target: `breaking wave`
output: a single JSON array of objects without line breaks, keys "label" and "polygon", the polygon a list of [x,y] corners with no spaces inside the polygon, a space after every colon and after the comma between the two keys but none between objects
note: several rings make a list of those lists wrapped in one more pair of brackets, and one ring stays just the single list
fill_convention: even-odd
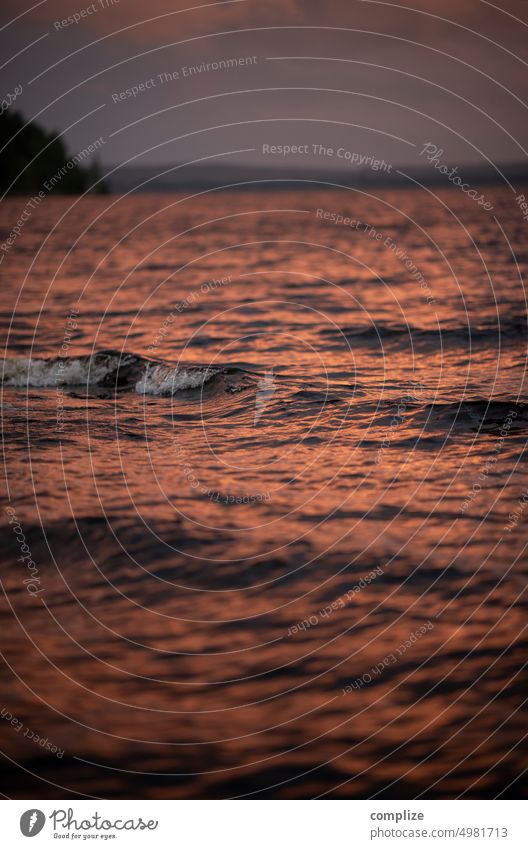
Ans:
[{"label": "breaking wave", "polygon": [[221,368],[176,365],[168,362],[153,360],[133,354],[113,351],[101,351],[93,354],[74,357],[61,357],[45,359],[19,358],[7,358],[2,361],[1,379],[4,385],[23,387],[34,387],[81,386],[129,389],[141,394],[156,395],[172,395],[181,391],[197,389],[222,372]]}]

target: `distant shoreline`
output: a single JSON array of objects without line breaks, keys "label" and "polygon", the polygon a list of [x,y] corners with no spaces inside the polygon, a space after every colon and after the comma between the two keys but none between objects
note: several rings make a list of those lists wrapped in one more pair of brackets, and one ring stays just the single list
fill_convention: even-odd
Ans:
[{"label": "distant shoreline", "polygon": [[[444,175],[427,169],[394,168],[390,173],[367,170],[360,172],[323,170],[263,168],[250,165],[218,168],[214,166],[197,167],[192,165],[177,164],[143,167],[107,166],[108,174],[105,181],[111,194],[131,191],[159,193],[187,190],[203,190],[223,187],[239,191],[257,191],[304,190],[346,188],[413,188],[416,182],[421,186],[454,189]],[[528,182],[528,170],[524,164],[513,164],[485,170],[471,166],[459,169],[467,180],[476,185],[505,185],[505,178],[517,185]]]}]

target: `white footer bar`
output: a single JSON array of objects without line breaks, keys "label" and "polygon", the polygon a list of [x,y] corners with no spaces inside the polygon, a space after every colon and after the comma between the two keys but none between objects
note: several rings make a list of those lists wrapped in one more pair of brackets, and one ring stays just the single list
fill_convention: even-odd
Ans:
[{"label": "white footer bar", "polygon": [[256,800],[225,801],[119,800],[111,801],[3,800],[0,808],[2,828],[1,842],[6,848],[87,845],[123,847],[144,847],[194,849],[318,849],[385,849],[389,847],[414,846],[418,849],[452,849],[474,847],[505,849],[528,849],[528,837],[522,814],[524,803],[516,801],[337,801],[332,800],[310,801]]}]

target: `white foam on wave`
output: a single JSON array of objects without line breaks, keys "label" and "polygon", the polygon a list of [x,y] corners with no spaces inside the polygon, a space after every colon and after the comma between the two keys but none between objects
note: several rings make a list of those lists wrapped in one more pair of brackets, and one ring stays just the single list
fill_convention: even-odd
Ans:
[{"label": "white foam on wave", "polygon": [[195,369],[191,370],[177,369],[164,365],[151,365],[147,364],[144,375],[135,383],[135,391],[140,394],[161,395],[171,395],[179,391],[198,388],[214,376],[214,372],[208,369]]},{"label": "white foam on wave", "polygon": [[206,368],[182,368],[163,363],[157,363],[143,360],[135,355],[100,352],[91,356],[49,359],[8,358],[1,361],[1,373],[3,385],[20,387],[99,386],[126,385],[140,394],[157,395],[171,395],[184,390],[198,388],[215,375],[216,371]]},{"label": "white foam on wave", "polygon": [[10,358],[2,360],[2,382],[6,385],[25,387],[50,387],[59,385],[97,385],[118,368],[119,362],[119,357],[110,357],[105,361],[99,361],[93,357],[88,358],[69,358],[48,360],[44,359],[18,358]]}]

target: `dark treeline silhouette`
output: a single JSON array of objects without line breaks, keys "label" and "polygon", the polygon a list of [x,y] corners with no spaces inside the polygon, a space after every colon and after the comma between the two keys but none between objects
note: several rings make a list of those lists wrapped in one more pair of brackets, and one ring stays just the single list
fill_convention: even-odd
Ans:
[{"label": "dark treeline silhouette", "polygon": [[61,139],[53,132],[48,132],[34,121],[28,122],[20,112],[13,112],[6,110],[0,117],[0,190],[2,194],[30,194],[43,190],[63,194],[75,194],[82,193],[94,187],[93,191],[100,193],[107,191],[104,181],[94,186],[100,176],[98,163],[83,164],[82,160],[88,157],[88,152],[84,151],[76,155],[69,155]]}]

